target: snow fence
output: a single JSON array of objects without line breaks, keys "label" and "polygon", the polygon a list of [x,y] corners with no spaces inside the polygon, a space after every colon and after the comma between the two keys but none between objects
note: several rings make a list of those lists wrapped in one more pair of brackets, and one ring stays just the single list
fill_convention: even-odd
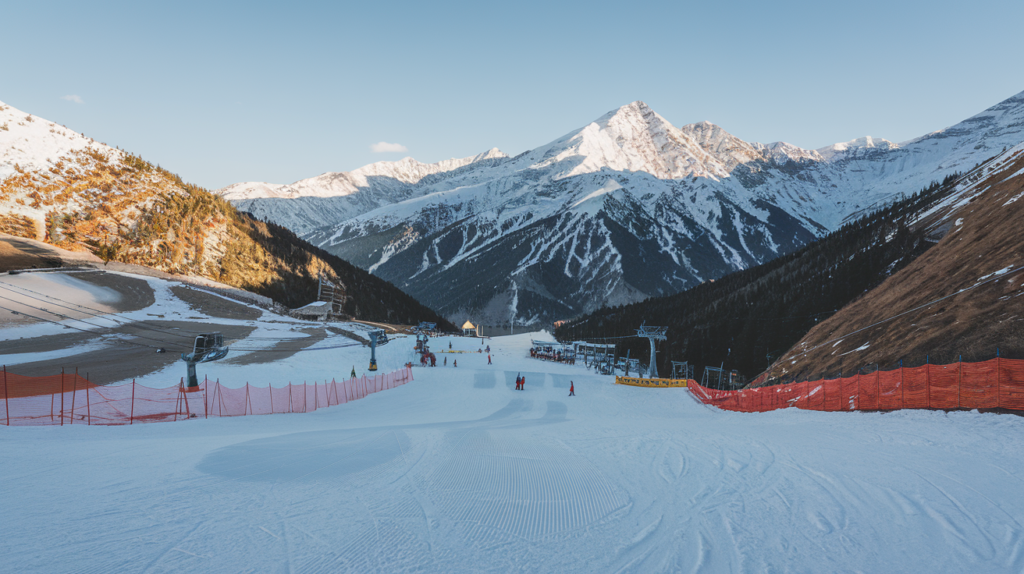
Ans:
[{"label": "snow fence", "polygon": [[982,362],[929,365],[836,378],[732,391],[710,389],[695,383],[689,389],[702,402],[727,410],[746,412],[759,412],[792,407],[810,410],[833,411],[919,409],[995,409],[1024,410],[1024,360],[997,358]]},{"label": "snow fence", "polygon": [[165,388],[151,388],[133,383],[116,386],[98,386],[75,374],[65,374],[41,377],[30,377],[4,372],[2,383],[3,414],[0,425],[17,426],[84,424],[114,425],[184,420],[198,418],[310,412],[362,398],[373,393],[397,387],[413,380],[412,370],[407,367],[391,373],[345,380],[341,382],[291,384],[281,387],[256,387],[248,384],[238,388],[228,388],[215,381],[205,381],[192,391],[181,385]]}]

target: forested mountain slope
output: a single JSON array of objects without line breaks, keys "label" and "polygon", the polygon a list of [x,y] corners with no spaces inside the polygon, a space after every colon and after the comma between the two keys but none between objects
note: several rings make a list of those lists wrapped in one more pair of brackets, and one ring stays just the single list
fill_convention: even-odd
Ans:
[{"label": "forested mountain slope", "polygon": [[759,266],[733,273],[677,294],[613,308],[606,308],[567,323],[555,330],[561,340],[610,338],[637,357],[646,357],[647,340],[628,338],[641,323],[669,326],[668,339],[658,350],[659,372],[668,373],[670,359],[698,364],[698,377],[704,365],[738,370],[742,375],[752,380],[813,327],[917,258],[934,244],[926,227],[915,223],[922,213],[954,189],[957,177],[951,174],[943,183],[936,183],[917,194],[849,224],[796,251]]},{"label": "forested mountain slope", "polygon": [[831,317],[815,326],[772,366],[770,378],[805,377],[824,372],[853,372],[858,369],[891,368],[901,363],[911,367],[929,360],[934,363],[986,360],[996,356],[997,348],[1003,357],[1024,358],[1024,211],[1024,145],[1012,148],[963,179],[947,197],[922,214],[917,225],[934,234],[946,234],[938,244]]}]

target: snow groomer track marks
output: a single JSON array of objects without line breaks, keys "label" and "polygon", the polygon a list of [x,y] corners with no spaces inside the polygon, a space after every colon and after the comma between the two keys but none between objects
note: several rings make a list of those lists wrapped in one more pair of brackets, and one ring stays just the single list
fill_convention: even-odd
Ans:
[{"label": "snow groomer track marks", "polygon": [[[459,367],[416,368],[414,381],[356,401],[309,413],[238,417],[131,426],[0,427],[0,482],[19,495],[4,498],[0,523],[0,572],[137,572],[578,573],[609,572],[1006,572],[1024,572],[1024,498],[1019,496],[1024,430],[1022,417],[965,412],[839,413],[789,409],[760,413],[733,413],[700,403],[688,388],[651,389],[619,385],[582,367],[528,359],[529,335],[490,340],[495,365],[483,353],[460,354]],[[386,345],[377,359],[403,365],[412,345]],[[366,349],[338,349],[345,372],[365,360]],[[453,347],[479,348],[479,339],[452,338]],[[517,373],[527,376],[525,391],[513,390]],[[268,367],[261,365],[247,372],[252,379]],[[576,396],[568,397],[567,382],[574,381]],[[301,358],[283,362],[303,370]]]},{"label": "snow groomer track marks", "polygon": [[472,430],[451,432],[445,436],[441,461],[428,477],[438,508],[452,520],[472,523],[484,528],[531,540],[593,524],[628,502],[626,494],[612,484],[582,457],[561,445],[517,442],[513,433]]}]

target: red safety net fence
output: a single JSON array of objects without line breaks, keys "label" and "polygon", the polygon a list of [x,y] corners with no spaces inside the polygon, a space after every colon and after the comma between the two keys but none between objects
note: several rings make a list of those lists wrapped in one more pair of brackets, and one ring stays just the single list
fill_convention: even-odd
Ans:
[{"label": "red safety net fence", "polygon": [[759,412],[792,407],[810,410],[835,411],[917,409],[995,409],[1024,410],[1024,360],[997,358],[982,362],[919,366],[832,379],[826,379],[732,391],[710,389],[693,382],[689,388],[694,395],[704,403],[727,410],[745,412]]},{"label": "red safety net fence", "polygon": [[74,373],[40,377],[29,377],[3,372],[0,395],[2,402],[0,425],[19,426],[78,424],[111,425],[174,421],[200,418],[288,413],[305,413],[359,399],[373,393],[397,387],[413,380],[412,369],[407,367],[393,373],[321,383],[290,384],[280,387],[257,387],[247,384],[243,387],[229,388],[216,381],[203,381],[197,388],[189,389],[181,385],[165,388],[151,388],[133,383],[115,386],[97,386]]}]

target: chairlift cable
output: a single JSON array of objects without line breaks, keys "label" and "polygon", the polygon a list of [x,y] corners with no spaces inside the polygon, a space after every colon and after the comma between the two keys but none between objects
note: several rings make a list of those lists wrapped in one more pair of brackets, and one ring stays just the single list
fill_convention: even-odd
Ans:
[{"label": "chairlift cable", "polygon": [[[184,333],[161,329],[147,325],[140,321],[128,321],[119,317],[120,313],[116,312],[110,313],[97,312],[91,313],[87,311],[82,311],[86,314],[98,319],[108,320],[114,323],[122,326],[131,325],[143,329],[190,339],[194,338],[195,334],[190,335]],[[68,309],[75,310],[70,306],[59,303],[51,303],[41,298],[26,294],[14,292],[20,296],[34,299],[52,305]],[[2,298],[27,306],[31,306],[12,299],[0,296]],[[74,305],[83,309],[92,309],[88,307],[71,303]],[[54,297],[39,293],[45,297],[59,301]],[[69,320],[74,320],[90,324],[80,319],[69,318]],[[0,285],[0,289],[9,289]],[[25,290],[34,293],[38,292],[25,289]],[[107,328],[96,325],[93,325],[102,328]]]},{"label": "chairlift cable", "polygon": [[[68,321],[75,321],[99,329],[109,330],[114,328],[95,324],[79,319],[70,318],[54,311],[34,306],[2,296],[0,298],[11,301],[34,310],[52,314],[63,318]],[[72,326],[64,323],[39,317],[4,307],[0,307],[13,313],[27,316],[39,320],[56,324],[61,326],[96,335],[102,336],[104,333]],[[177,344],[139,334],[129,334],[130,336],[143,339],[146,339],[167,345],[173,345]],[[139,343],[140,345],[156,349],[160,347],[157,347]],[[122,327],[135,325],[133,324],[117,325]]]},{"label": "chairlift cable", "polygon": [[[83,305],[75,303],[69,304],[77,307],[93,317],[108,320],[122,326],[131,326],[138,328],[191,340],[203,333],[199,332],[179,332],[147,325],[142,321],[132,321],[121,318],[119,312],[105,312]],[[60,299],[34,290],[0,281],[0,289],[7,289],[19,295],[68,309],[73,309],[69,305],[58,303],[52,303],[38,297],[14,291],[14,289],[31,293],[56,301],[63,301]],[[247,340],[285,341],[300,339],[300,337],[246,337]],[[13,299],[5,298],[31,308],[51,312],[42,308],[32,306]],[[85,323],[98,328],[110,328],[89,323],[80,319],[69,318],[68,319]]]},{"label": "chairlift cable", "polygon": [[[95,335],[101,335],[101,333],[68,325],[55,321],[36,316],[20,311],[16,311],[0,305],[0,310],[5,310],[18,315],[21,315],[45,322],[52,323],[59,326]],[[157,347],[143,343],[137,343],[116,338],[112,341],[132,346],[149,348],[154,349],[159,349]]]}]

